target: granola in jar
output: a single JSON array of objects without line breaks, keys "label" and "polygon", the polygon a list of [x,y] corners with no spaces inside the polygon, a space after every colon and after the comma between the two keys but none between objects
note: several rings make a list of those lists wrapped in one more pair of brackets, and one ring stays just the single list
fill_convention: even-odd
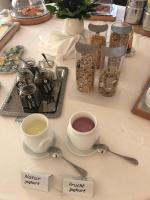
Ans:
[{"label": "granola in jar", "polygon": [[76,46],[77,53],[76,70],[76,76],[77,88],[80,92],[87,93],[91,91],[93,89],[94,85],[95,69],[96,61],[96,57],[97,45],[91,45],[79,43],[77,43]]},{"label": "granola in jar", "polygon": [[102,53],[104,54],[105,60],[105,66],[103,70],[100,74],[99,79],[99,85],[98,83],[99,92],[100,94],[106,97],[110,97],[114,95],[115,94],[118,83],[121,70],[122,61],[123,57],[124,56],[126,52],[126,48],[124,46],[122,47],[115,47],[117,48],[106,47],[102,48]]},{"label": "granola in jar", "polygon": [[90,39],[90,44],[94,44],[98,45],[98,48],[96,54],[96,67],[97,69],[102,68],[104,63],[104,59],[101,54],[101,50],[102,46],[105,46],[106,45],[106,41],[108,26],[107,24],[101,25],[88,24],[90,25],[88,26],[89,30],[93,32],[94,34],[93,33]]},{"label": "granola in jar", "polygon": [[129,39],[129,35],[132,30],[132,26],[126,23],[122,22],[117,22],[113,24],[112,24],[111,28],[110,43],[110,47],[118,47],[123,46],[127,47]]}]

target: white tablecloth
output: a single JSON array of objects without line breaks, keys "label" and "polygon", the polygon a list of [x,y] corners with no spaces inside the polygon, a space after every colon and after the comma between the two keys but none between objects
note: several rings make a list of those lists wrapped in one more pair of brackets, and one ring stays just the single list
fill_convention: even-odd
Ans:
[{"label": "white tablecloth", "polygon": [[[99,95],[97,91],[97,85],[95,81],[95,90],[89,94],[81,94],[76,90],[75,71],[74,60],[67,60],[61,63],[69,68],[69,74],[63,107],[61,116],[55,119],[49,119],[49,122],[56,135],[57,143],[62,149],[65,156],[69,159],[87,170],[89,174],[95,181],[95,190],[93,200],[150,200],[150,122],[142,118],[136,116],[131,113],[131,110],[144,85],[150,74],[150,58],[149,54],[150,46],[150,39],[135,33],[133,45],[136,50],[136,55],[130,58],[126,58],[123,67],[117,92],[115,96],[111,98],[105,98]],[[0,200],[14,200],[18,199],[25,200],[64,200],[87,199],[82,197],[70,196],[62,194],[62,177],[64,174],[79,175],[68,164],[59,159],[46,158],[41,160],[34,160],[22,150],[22,136],[19,123],[15,122],[15,118],[11,117],[6,117],[0,116]],[[119,158],[108,153],[104,155],[95,154],[87,157],[79,157],[74,155],[67,150],[65,143],[66,131],[69,117],[75,112],[80,110],[90,111],[97,117],[101,142],[108,144],[113,151],[137,158],[139,161],[139,165],[135,166]],[[38,47],[38,39],[40,35],[44,35],[53,30],[61,30],[63,25],[63,20],[57,19],[53,19],[40,25],[30,26],[23,26],[20,30],[7,45],[4,49],[20,44],[26,47],[25,57],[33,57],[36,59],[42,59]],[[49,193],[26,189],[21,186],[20,174],[22,169],[30,169],[42,172],[47,172],[55,176],[54,183]],[[0,105],[3,102],[14,81],[15,74],[6,75],[0,74],[0,80],[3,86],[0,90]],[[119,6],[118,19],[123,19],[124,8]],[[85,26],[90,22],[87,20]]]}]

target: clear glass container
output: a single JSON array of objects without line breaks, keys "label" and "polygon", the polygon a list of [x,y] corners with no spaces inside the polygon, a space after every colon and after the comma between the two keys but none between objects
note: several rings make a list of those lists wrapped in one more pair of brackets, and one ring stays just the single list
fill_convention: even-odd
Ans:
[{"label": "clear glass container", "polygon": [[44,60],[39,61],[39,66],[42,68],[46,68],[53,73],[53,80],[56,80],[57,78],[57,66],[55,62],[55,57],[47,54],[45,54],[46,58],[47,59],[42,59]]},{"label": "clear glass container", "polygon": [[96,11],[102,15],[112,14],[111,13],[113,8],[112,4],[112,0],[100,0],[96,3],[99,3],[99,6],[97,6]]},{"label": "clear glass container", "polygon": [[24,18],[36,17],[44,15],[46,12],[47,14],[47,10],[43,0],[12,0],[12,4],[14,15],[17,17],[26,17]]},{"label": "clear glass container", "polygon": [[32,58],[24,58],[26,59],[22,59],[23,64],[22,62],[22,68],[28,68],[35,76],[35,74],[38,69],[38,67],[36,65],[36,61]]},{"label": "clear glass container", "polygon": [[101,55],[101,47],[105,45],[106,45],[107,35],[108,25],[106,24],[103,25],[99,25],[89,24],[88,29],[89,27],[89,29],[92,33],[90,39],[90,44],[94,44],[98,45],[98,48],[96,58],[96,67],[97,69],[101,68],[101,63],[102,65],[101,59],[104,60]]},{"label": "clear glass container", "polygon": [[18,90],[18,94],[19,92],[21,87],[24,85],[28,84],[33,83],[33,79],[34,77],[32,73],[29,69],[25,68],[21,68],[21,70],[20,68],[17,74],[17,81],[16,85]]},{"label": "clear glass container", "polygon": [[127,23],[123,22],[116,22],[112,24],[111,28],[110,43],[110,47],[118,47],[125,46],[127,49],[129,38],[129,34],[130,34],[132,30],[132,26]]},{"label": "clear glass container", "polygon": [[10,23],[11,21],[11,11],[7,9],[5,9],[1,11],[0,14],[0,25]]},{"label": "clear glass container", "polygon": [[53,73],[48,70],[44,69],[40,68],[42,69],[39,69],[39,71],[37,71],[35,75],[34,82],[39,89],[41,94],[42,100],[47,100],[51,99],[51,95],[53,88]]},{"label": "clear glass container", "polygon": [[106,47],[102,47],[102,53],[105,59],[104,66],[104,67],[100,74],[99,81],[99,86],[98,84],[99,92],[100,94],[106,97],[110,97],[114,95],[115,94],[118,83],[121,70],[123,59],[126,52],[126,48],[123,46],[124,47],[119,47],[111,48],[113,47],[108,47],[104,46]]},{"label": "clear glass container", "polygon": [[20,97],[21,102],[24,112],[38,112],[39,106],[40,108],[41,101],[41,97],[38,89],[35,84],[32,83],[32,84],[23,85],[20,89],[19,95]]},{"label": "clear glass container", "polygon": [[94,85],[95,70],[96,62],[96,55],[98,47],[97,45],[91,45],[79,43],[77,43],[76,46],[76,75],[77,89],[81,92],[87,93],[91,91],[93,89]]}]

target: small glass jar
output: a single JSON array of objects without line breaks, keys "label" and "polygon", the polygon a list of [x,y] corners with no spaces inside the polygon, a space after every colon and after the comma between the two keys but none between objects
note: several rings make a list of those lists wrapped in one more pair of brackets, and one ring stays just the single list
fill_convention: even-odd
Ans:
[{"label": "small glass jar", "polygon": [[37,70],[38,71],[39,70],[37,66],[36,65],[36,61],[32,58],[24,58],[26,59],[22,59],[23,63],[22,69],[23,68],[28,68],[33,74],[34,76]]},{"label": "small glass jar", "polygon": [[39,72],[38,70],[35,75],[34,82],[39,89],[40,91],[42,100],[49,100],[51,98],[51,94],[53,89],[53,73],[45,69],[41,68],[40,70],[39,68]]},{"label": "small glass jar", "polygon": [[98,69],[102,67],[101,64],[102,64],[101,59],[104,60],[101,55],[101,47],[105,45],[106,45],[107,35],[108,26],[107,24],[101,25],[100,25],[89,24],[88,29],[89,27],[89,30],[93,33],[90,38],[90,44],[97,44],[98,46],[98,48],[96,58],[96,68]]},{"label": "small glass jar", "polygon": [[38,89],[35,84],[32,83],[32,84],[23,85],[20,89],[19,95],[20,97],[21,102],[24,112],[38,112],[39,106],[40,108],[41,101],[41,97]]},{"label": "small glass jar", "polygon": [[104,56],[105,57],[104,68],[100,74],[99,81],[99,86],[98,84],[99,92],[100,94],[106,97],[110,97],[114,95],[115,94],[118,83],[121,70],[122,63],[124,56],[126,52],[126,48],[124,46],[122,47],[118,47],[114,48],[110,47],[102,47],[102,53]]},{"label": "small glass jar", "polygon": [[123,22],[116,22],[112,24],[111,28],[110,43],[110,47],[118,47],[125,46],[127,49],[129,39],[129,35],[132,30],[132,26],[127,23]]},{"label": "small glass jar", "polygon": [[93,89],[94,83],[95,72],[96,60],[96,54],[98,46],[96,45],[91,45],[79,43],[77,43],[76,46],[76,66],[76,75],[77,89],[81,92],[87,93],[89,92]]},{"label": "small glass jar", "polygon": [[57,66],[55,62],[55,57],[47,54],[45,54],[46,58],[46,59],[41,60],[43,61],[39,61],[39,66],[42,68],[46,68],[53,73],[53,80],[57,80]]},{"label": "small glass jar", "polygon": [[34,77],[32,73],[29,69],[25,68],[21,68],[21,70],[20,68],[17,74],[17,79],[16,84],[18,92],[19,95],[20,88],[24,85],[28,84],[33,83],[33,79]]}]

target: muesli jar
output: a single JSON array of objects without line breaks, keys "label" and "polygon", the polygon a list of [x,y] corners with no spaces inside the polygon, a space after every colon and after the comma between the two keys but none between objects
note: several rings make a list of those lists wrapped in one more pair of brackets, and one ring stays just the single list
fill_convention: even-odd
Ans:
[{"label": "muesli jar", "polygon": [[98,48],[96,58],[96,68],[98,69],[102,67],[101,63],[102,65],[101,59],[104,60],[101,55],[101,47],[105,45],[106,45],[107,34],[108,26],[107,24],[101,25],[99,25],[89,24],[88,29],[89,27],[89,30],[93,33],[91,37],[90,38],[90,44],[97,44],[98,46]]},{"label": "muesli jar", "polygon": [[114,95],[115,94],[118,83],[121,70],[122,63],[126,52],[126,47],[114,47],[116,48],[110,47],[105,47],[107,46],[103,47],[102,48],[102,54],[103,54],[105,58],[104,67],[103,71],[100,73],[99,82],[98,89],[99,87],[99,93],[104,96],[106,97],[110,97]]},{"label": "muesli jar", "polygon": [[129,34],[130,34],[132,30],[132,26],[127,23],[123,22],[116,22],[112,24],[111,28],[110,43],[110,47],[118,47],[125,46],[127,48],[128,43],[129,39]]},{"label": "muesli jar", "polygon": [[76,47],[76,58],[77,56],[76,63],[76,73],[77,89],[81,92],[87,93],[91,91],[93,89],[94,83],[95,68],[96,64],[96,54],[98,46],[96,45],[91,45],[79,43],[77,43],[75,47]]}]

